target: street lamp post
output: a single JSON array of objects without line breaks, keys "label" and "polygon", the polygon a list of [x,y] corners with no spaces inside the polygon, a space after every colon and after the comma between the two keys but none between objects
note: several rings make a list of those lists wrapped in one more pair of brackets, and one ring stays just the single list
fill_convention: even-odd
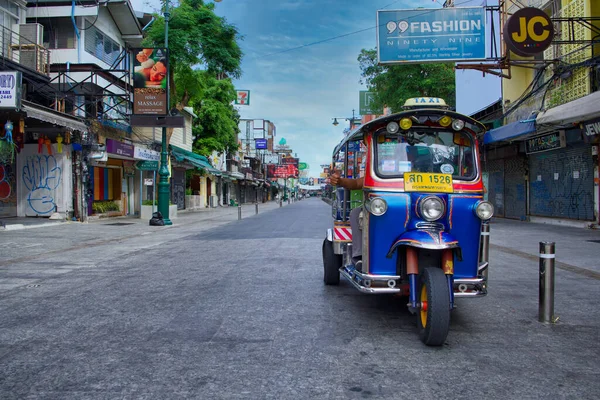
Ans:
[{"label": "street lamp post", "polygon": [[[158,197],[158,211],[163,215],[164,225],[172,225],[172,222],[169,218],[169,211],[170,189],[169,181],[168,160],[167,135],[167,127],[162,127],[162,146],[160,159],[161,163],[159,170]],[[169,7],[169,1],[165,0],[165,7],[164,15],[165,23],[165,47],[168,57],[168,24],[170,15],[168,7]],[[169,86],[167,83],[166,104],[168,113],[170,106],[170,93]],[[169,79],[168,74],[166,79]]]},{"label": "street lamp post", "polygon": [[347,117],[335,117],[331,119],[333,119],[333,123],[331,123],[335,126],[339,125],[338,119],[343,120],[349,121],[350,123],[350,127],[351,129],[353,125],[356,118],[355,115],[355,111],[353,108],[352,112],[352,116],[351,118]]}]

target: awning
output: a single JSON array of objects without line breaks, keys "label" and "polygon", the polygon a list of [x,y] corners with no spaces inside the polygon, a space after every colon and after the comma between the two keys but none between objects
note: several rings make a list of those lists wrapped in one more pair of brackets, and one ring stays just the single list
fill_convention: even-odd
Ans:
[{"label": "awning", "polygon": [[45,110],[35,106],[22,104],[22,110],[27,113],[27,117],[35,119],[64,127],[71,130],[75,130],[85,132],[89,129],[87,127],[84,123],[77,119],[61,115],[61,113],[50,110]]},{"label": "awning", "polygon": [[556,127],[569,127],[576,123],[594,119],[600,117],[600,92],[595,92],[591,94],[559,106],[554,107],[537,115],[536,122],[537,126],[550,125]]},{"label": "awning", "polygon": [[189,162],[196,167],[202,169],[206,170],[208,173],[219,176],[222,172],[216,169],[210,165],[207,158],[198,154],[188,151],[173,145],[170,145],[171,149],[171,153],[176,160],[181,162],[185,160]]},{"label": "awning", "polygon": [[518,121],[502,126],[498,128],[492,129],[485,133],[484,138],[484,144],[489,144],[491,143],[509,140],[514,140],[521,136],[536,132],[536,129],[534,120],[529,120],[525,121]]},{"label": "awning", "polygon": [[228,172],[227,174],[233,178],[234,179],[245,179],[245,175],[239,172]]}]

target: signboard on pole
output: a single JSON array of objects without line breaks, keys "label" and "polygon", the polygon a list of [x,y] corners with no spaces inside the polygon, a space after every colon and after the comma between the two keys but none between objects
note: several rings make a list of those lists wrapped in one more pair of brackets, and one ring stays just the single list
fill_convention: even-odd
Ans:
[{"label": "signboard on pole", "polygon": [[263,138],[255,138],[255,149],[267,149],[267,139]]},{"label": "signboard on pole", "polygon": [[168,111],[167,97],[169,68],[168,61],[168,50],[164,48],[135,48],[132,51],[133,69],[133,84],[134,88],[133,99],[134,104],[133,113],[140,115],[166,115]]},{"label": "signboard on pole", "polygon": [[366,115],[382,115],[384,111],[380,110],[374,110],[371,106],[374,101],[375,92],[361,91],[359,93],[359,114],[363,116]]},{"label": "signboard on pole", "polygon": [[248,90],[236,90],[236,94],[237,94],[235,102],[235,105],[250,105],[250,91]]},{"label": "signboard on pole", "polygon": [[21,72],[9,71],[0,71],[0,109],[14,109],[19,110],[21,106],[22,80],[22,76]]},{"label": "signboard on pole", "polygon": [[135,168],[142,171],[157,171],[159,168],[159,161],[140,160],[142,161],[137,161],[135,164]]},{"label": "signboard on pole", "polygon": [[377,39],[378,63],[383,64],[416,63],[431,62],[477,60],[485,59],[485,7],[461,7],[455,8],[400,10],[378,10],[377,15]]}]

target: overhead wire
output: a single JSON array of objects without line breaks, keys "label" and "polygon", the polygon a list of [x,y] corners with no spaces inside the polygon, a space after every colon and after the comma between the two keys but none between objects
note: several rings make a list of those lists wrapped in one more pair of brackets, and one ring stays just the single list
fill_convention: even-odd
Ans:
[{"label": "overhead wire", "polygon": [[[321,40],[298,46],[262,55],[257,57],[268,57],[308,47],[346,37],[384,26],[384,24],[374,26],[343,34]],[[411,16],[406,18],[408,20],[432,13],[440,9],[438,8],[436,9],[428,9],[421,13],[416,15]],[[470,0],[466,0],[460,3],[456,3],[455,6],[463,5],[471,2]],[[396,2],[388,4],[384,8],[394,4],[398,2],[397,0]]]}]

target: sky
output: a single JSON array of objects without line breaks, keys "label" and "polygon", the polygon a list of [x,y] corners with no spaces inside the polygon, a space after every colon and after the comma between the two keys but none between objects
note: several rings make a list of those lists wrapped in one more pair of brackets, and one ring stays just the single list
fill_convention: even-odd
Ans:
[{"label": "sky", "polygon": [[[379,0],[223,0],[216,4],[215,12],[237,27],[242,38],[240,45],[244,53],[242,64],[243,77],[233,82],[237,90],[250,90],[250,105],[238,107],[243,119],[268,119],[276,125],[276,144],[282,137],[302,161],[309,164],[309,177],[319,177],[320,165],[330,163],[333,149],[344,137],[343,130],[350,124],[343,118],[351,118],[354,112],[358,115],[360,90],[368,90],[360,81],[360,70],[357,58],[362,49],[373,49],[376,45],[376,10],[383,9],[441,8],[442,0]],[[457,110],[466,114],[478,111],[500,98],[499,79],[473,71],[457,71],[457,78]],[[159,0],[131,0],[135,10],[150,12],[159,7]],[[455,0],[456,6],[481,5],[481,0]],[[340,125],[332,126],[333,118],[338,118]],[[461,80],[465,83],[458,89]]]}]

